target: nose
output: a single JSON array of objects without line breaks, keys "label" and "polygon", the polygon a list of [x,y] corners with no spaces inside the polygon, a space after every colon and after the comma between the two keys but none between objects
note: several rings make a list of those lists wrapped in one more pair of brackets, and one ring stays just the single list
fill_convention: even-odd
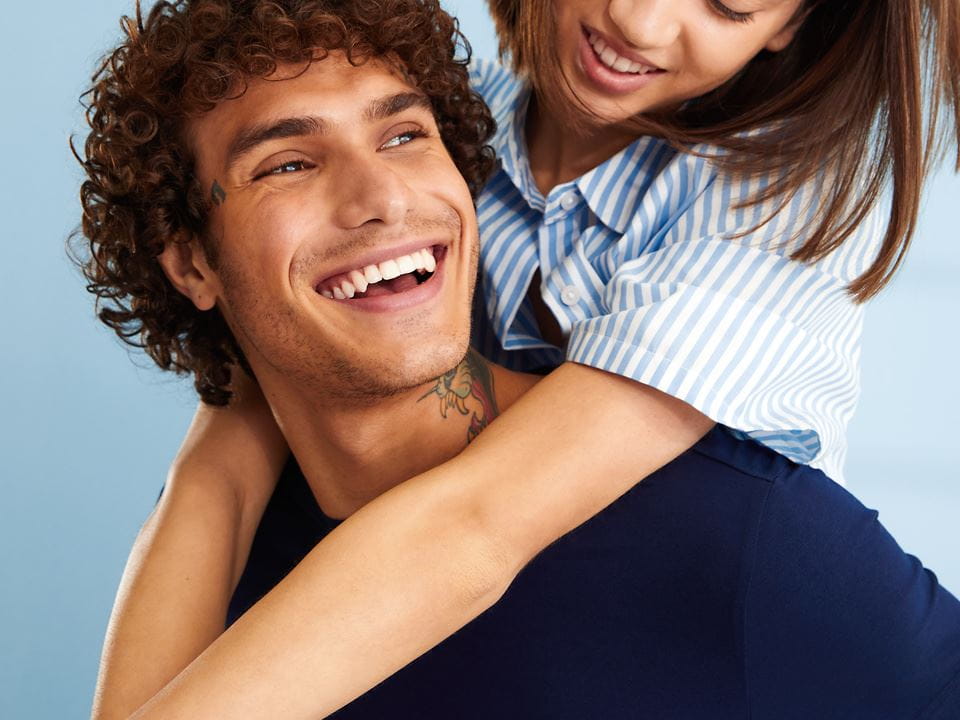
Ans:
[{"label": "nose", "polygon": [[672,44],[680,35],[682,24],[681,12],[683,4],[672,0],[610,0],[607,9],[608,16],[612,22],[620,31],[624,39],[633,46],[640,50],[666,47]]},{"label": "nose", "polygon": [[345,159],[340,166],[331,190],[334,196],[334,221],[345,229],[354,229],[369,224],[395,225],[402,222],[412,207],[413,193],[402,173],[402,167],[392,166],[390,162],[367,156],[362,157],[353,156]]}]

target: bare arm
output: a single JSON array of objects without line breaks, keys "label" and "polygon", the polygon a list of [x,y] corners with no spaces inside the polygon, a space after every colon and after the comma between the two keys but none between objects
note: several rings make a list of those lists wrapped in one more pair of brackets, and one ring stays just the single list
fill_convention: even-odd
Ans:
[{"label": "bare arm", "polygon": [[106,634],[92,714],[98,720],[127,717],[175,677],[223,632],[229,600],[245,565],[255,531],[288,451],[255,387],[245,386],[243,401],[226,411],[200,406],[168,479],[163,495],[138,534],[122,578]]},{"label": "bare arm", "polygon": [[550,543],[606,507],[641,479],[687,449],[710,428],[713,422],[680,401],[632,381],[583,366],[566,364],[547,377],[501,416],[458,457],[379,496],[338,526],[277,586],[132,717],[137,718],[315,718],[335,711],[452,634],[494,603],[525,564]]}]

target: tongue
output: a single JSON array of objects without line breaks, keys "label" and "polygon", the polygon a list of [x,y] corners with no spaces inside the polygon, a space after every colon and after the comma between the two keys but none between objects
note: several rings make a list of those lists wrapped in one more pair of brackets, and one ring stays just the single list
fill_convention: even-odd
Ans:
[{"label": "tongue", "polygon": [[418,284],[412,272],[390,280],[385,280],[369,286],[364,295],[368,297],[404,292],[418,286]]}]

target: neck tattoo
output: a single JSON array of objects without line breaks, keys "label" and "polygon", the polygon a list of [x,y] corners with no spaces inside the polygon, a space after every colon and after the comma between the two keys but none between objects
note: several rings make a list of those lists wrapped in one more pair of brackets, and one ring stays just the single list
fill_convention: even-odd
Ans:
[{"label": "neck tattoo", "polygon": [[434,386],[423,395],[417,402],[422,401],[433,395],[439,399],[439,408],[441,416],[446,419],[451,409],[461,416],[470,416],[467,432],[467,443],[471,442],[499,413],[493,386],[493,377],[486,360],[471,348],[461,363],[436,379]]}]

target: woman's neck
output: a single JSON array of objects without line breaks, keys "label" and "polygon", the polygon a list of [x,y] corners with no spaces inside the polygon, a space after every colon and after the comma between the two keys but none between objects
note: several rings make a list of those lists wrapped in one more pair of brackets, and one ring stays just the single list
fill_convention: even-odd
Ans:
[{"label": "woman's neck", "polygon": [[567,115],[551,112],[542,108],[535,95],[530,98],[524,129],[530,165],[535,182],[542,195],[546,197],[555,186],[575,179],[601,164],[634,141],[638,137],[620,126],[602,126],[578,127],[568,119]]}]

